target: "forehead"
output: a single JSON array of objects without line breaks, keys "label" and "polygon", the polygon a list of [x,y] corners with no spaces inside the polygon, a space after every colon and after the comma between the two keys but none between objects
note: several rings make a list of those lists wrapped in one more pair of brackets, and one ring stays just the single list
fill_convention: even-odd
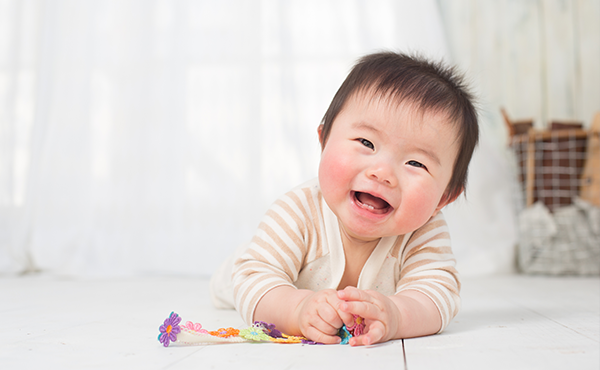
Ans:
[{"label": "forehead", "polygon": [[349,113],[363,115],[375,115],[380,117],[371,124],[386,122],[392,128],[413,129],[426,126],[437,131],[441,130],[450,135],[453,143],[459,140],[459,126],[456,121],[451,119],[449,113],[438,107],[428,107],[418,101],[388,92],[378,92],[371,89],[356,92],[350,96],[340,113]]}]

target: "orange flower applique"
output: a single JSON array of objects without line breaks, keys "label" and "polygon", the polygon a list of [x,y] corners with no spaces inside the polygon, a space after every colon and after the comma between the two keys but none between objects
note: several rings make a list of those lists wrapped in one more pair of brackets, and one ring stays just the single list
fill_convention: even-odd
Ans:
[{"label": "orange flower applique", "polygon": [[230,327],[228,328],[221,328],[215,331],[209,331],[208,333],[211,335],[219,337],[226,338],[239,335],[240,330]]}]

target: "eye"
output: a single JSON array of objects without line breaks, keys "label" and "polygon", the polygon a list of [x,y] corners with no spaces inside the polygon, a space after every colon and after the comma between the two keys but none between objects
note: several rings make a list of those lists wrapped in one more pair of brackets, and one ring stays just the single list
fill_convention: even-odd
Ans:
[{"label": "eye", "polygon": [[416,167],[421,168],[427,169],[427,167],[421,163],[413,160],[411,160],[407,162],[408,165]]},{"label": "eye", "polygon": [[366,147],[370,148],[370,149],[374,150],[374,146],[373,143],[366,139],[362,138],[358,139],[358,141]]}]

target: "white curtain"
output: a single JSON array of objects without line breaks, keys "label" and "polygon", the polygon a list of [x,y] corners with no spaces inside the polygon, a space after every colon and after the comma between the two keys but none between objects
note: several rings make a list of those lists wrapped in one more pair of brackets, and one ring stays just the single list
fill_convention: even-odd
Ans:
[{"label": "white curtain", "polygon": [[[269,204],[280,194],[316,175],[320,152],[316,129],[328,105],[355,60],[363,54],[383,49],[417,51],[435,58],[449,57],[436,1],[354,0],[269,0],[257,1],[235,0],[101,0],[0,0],[0,274],[39,270],[60,275],[105,276],[166,273],[204,275],[212,273],[219,262],[239,244],[249,239]],[[468,235],[485,221],[479,217],[486,205],[470,208],[480,197],[477,188],[493,186],[493,173],[478,173],[477,168],[485,168],[484,160],[475,160],[470,199],[448,210],[451,226],[457,229],[455,248],[458,255],[465,255],[465,271],[494,272],[499,266],[481,266],[481,261],[494,261],[494,254],[479,247],[481,238]],[[495,250],[506,251],[510,237]],[[496,155],[489,148],[479,152],[489,157]]]}]

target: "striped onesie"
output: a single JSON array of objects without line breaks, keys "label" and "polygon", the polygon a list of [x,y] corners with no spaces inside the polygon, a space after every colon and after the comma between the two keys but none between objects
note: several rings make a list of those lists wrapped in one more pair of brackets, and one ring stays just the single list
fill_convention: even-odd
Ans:
[{"label": "striped onesie", "polygon": [[[255,309],[262,296],[275,287],[288,286],[315,291],[326,289],[337,289],[344,273],[345,261],[343,246],[337,219],[323,199],[317,178],[292,190],[277,200],[266,213],[253,238],[233,264],[233,292],[235,307],[247,323],[252,323]],[[460,282],[451,248],[447,225],[441,211],[420,228],[409,234],[382,238],[364,265],[359,278],[357,288],[375,290],[387,296],[409,289],[420,291],[429,297],[438,308],[442,321],[440,333],[457,313],[460,305]],[[211,281],[211,290],[221,289]]]}]

